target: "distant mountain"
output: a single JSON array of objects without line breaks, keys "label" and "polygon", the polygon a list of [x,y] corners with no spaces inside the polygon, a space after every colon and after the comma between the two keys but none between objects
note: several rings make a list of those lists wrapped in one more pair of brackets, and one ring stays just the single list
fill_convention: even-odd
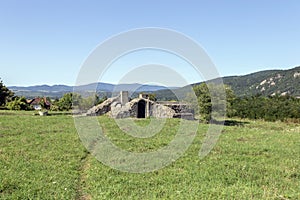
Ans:
[{"label": "distant mountain", "polygon": [[33,91],[50,92],[59,92],[72,91],[73,89],[73,87],[64,85],[55,85],[51,86],[47,85],[35,85],[37,86],[32,86],[24,87],[14,86],[8,87],[10,90],[15,91]]},{"label": "distant mountain", "polygon": [[39,96],[45,96],[53,98],[59,98],[65,94],[66,93],[73,91],[73,87],[72,86],[60,85],[55,85],[51,86],[47,85],[37,85],[35,86],[21,87],[17,86],[13,86],[7,87],[11,90],[18,96],[24,96],[27,98],[33,98]]},{"label": "distant mountain", "polygon": [[169,88],[164,86],[150,85],[144,85],[136,83],[134,84],[120,84],[115,86],[114,90],[117,91],[129,91],[142,92],[147,91],[152,92],[165,89],[167,89]]},{"label": "distant mountain", "polygon": [[[300,67],[296,67],[288,70],[271,70],[263,71],[241,76],[233,76],[223,77],[223,82],[231,87],[237,96],[242,96],[260,94],[267,96],[276,94],[281,95],[290,95],[300,97]],[[177,87],[168,88],[163,86],[153,85],[145,85],[136,83],[132,84],[120,84],[116,85],[107,83],[94,83],[75,87],[75,90],[90,92],[94,92],[96,88],[97,93],[105,95],[109,97],[113,92],[128,91],[132,94],[134,91],[136,95],[141,92],[155,93],[159,100],[166,100],[175,99],[177,95],[181,96],[185,90],[184,88],[175,88]],[[51,86],[47,85],[36,85],[38,86],[21,87],[13,86],[8,88],[15,92],[16,95],[20,96],[24,96],[28,98],[39,96],[47,96],[53,98],[59,98],[68,92],[72,92],[74,88],[73,86],[59,85],[55,85]],[[200,82],[191,85],[196,85],[202,83]],[[174,92],[179,93],[175,95]]]},{"label": "distant mountain", "polygon": [[[144,92],[142,91],[154,92],[160,90],[168,89],[167,87],[155,85],[146,85],[134,83],[135,84],[120,84],[116,85],[112,84],[99,82],[100,83],[94,83],[85,85],[77,86],[55,85],[51,86],[47,85],[40,85],[24,87],[12,86],[7,88],[13,91],[16,95],[20,96],[24,96],[28,98],[39,96],[47,96],[53,98],[60,98],[63,94],[74,91],[73,88],[76,91],[94,92],[101,93],[105,93],[105,95],[110,96],[114,92],[125,91],[129,91],[130,93],[134,92]],[[173,89],[177,87],[173,87]]]}]

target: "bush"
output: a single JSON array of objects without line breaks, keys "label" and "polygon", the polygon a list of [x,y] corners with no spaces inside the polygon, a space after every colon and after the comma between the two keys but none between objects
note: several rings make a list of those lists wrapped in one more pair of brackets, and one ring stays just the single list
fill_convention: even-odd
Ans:
[{"label": "bush", "polygon": [[15,97],[13,101],[11,101],[6,104],[6,108],[10,110],[33,110],[33,109],[27,102],[25,97]]}]

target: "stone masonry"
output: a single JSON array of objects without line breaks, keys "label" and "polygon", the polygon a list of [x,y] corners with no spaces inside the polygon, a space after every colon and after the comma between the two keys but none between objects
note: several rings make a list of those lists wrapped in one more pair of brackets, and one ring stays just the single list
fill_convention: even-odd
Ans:
[{"label": "stone masonry", "polygon": [[128,102],[128,92],[122,91],[119,96],[115,97],[109,98],[102,103],[93,107],[87,111],[86,115],[102,115],[107,113],[110,117],[115,118],[129,118],[127,117],[140,118],[152,117],[161,118],[174,118],[195,119],[192,111],[188,109],[187,105],[175,103],[168,104],[166,103],[162,104],[149,100],[146,95],[141,95],[137,98],[136,98]]}]

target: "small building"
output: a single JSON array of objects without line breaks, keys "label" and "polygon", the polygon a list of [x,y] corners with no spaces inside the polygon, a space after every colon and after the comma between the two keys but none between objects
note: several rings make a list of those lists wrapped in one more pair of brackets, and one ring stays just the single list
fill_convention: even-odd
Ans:
[{"label": "small building", "polygon": [[115,118],[126,118],[130,117],[137,118],[145,118],[149,117],[164,118],[175,118],[194,119],[193,109],[192,111],[187,104],[183,104],[178,102],[164,102],[163,104],[150,100],[148,94],[140,94],[138,98],[132,99],[130,102],[129,100],[127,91],[121,91],[119,96],[115,97],[109,98],[102,103],[93,107],[87,111],[87,115],[102,115],[108,113],[110,117]]},{"label": "small building", "polygon": [[41,110],[42,108],[42,107],[41,103],[44,102],[44,108],[46,109],[50,109],[51,105],[51,103],[45,98],[47,97],[40,98],[42,97],[38,97],[28,100],[27,101],[28,104],[32,106],[35,110]]}]

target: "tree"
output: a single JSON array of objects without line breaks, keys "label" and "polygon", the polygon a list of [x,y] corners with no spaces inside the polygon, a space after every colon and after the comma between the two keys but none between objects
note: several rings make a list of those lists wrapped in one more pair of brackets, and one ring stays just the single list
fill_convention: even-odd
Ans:
[{"label": "tree", "polygon": [[235,111],[232,105],[236,97],[233,91],[229,86],[221,84],[215,84],[211,83],[207,84],[203,83],[202,84],[194,86],[193,89],[198,99],[199,112],[202,119],[208,122],[210,120],[214,117],[218,118],[219,117],[225,116],[226,113],[229,116],[233,116]]},{"label": "tree", "polygon": [[10,90],[3,84],[2,80],[0,80],[0,106],[4,106],[9,100],[10,102],[13,96],[15,94]]},{"label": "tree", "polygon": [[230,86],[226,85],[224,85],[225,89],[226,97],[226,115],[229,117],[233,117],[235,115],[236,111],[236,110],[233,105],[235,101],[236,97],[236,96]]},{"label": "tree", "polygon": [[6,106],[9,110],[31,110],[33,109],[27,102],[25,97],[15,97],[14,100],[7,103]]},{"label": "tree", "polygon": [[67,110],[67,111],[77,107],[81,105],[82,101],[82,96],[76,93],[65,93],[62,98],[61,97],[57,103],[56,101],[56,105],[60,111]]},{"label": "tree", "polygon": [[72,98],[73,94],[71,93],[68,93],[64,94],[62,98],[61,97],[57,103],[58,109],[61,111],[66,110],[70,110],[72,107]]},{"label": "tree", "polygon": [[90,96],[82,99],[80,103],[79,108],[81,110],[87,110],[94,106],[95,105],[97,105],[98,104],[100,100],[98,95],[93,95],[95,96]]},{"label": "tree", "polygon": [[206,121],[209,121],[211,118],[212,107],[211,98],[208,87],[207,86],[205,83],[202,83],[202,84],[194,86],[194,89],[193,87],[196,97],[197,95],[199,109],[199,113],[202,119]]},{"label": "tree", "polygon": [[187,92],[184,99],[183,98],[183,102],[187,103],[189,109],[191,109],[195,116],[199,116],[200,115],[199,110],[198,100],[194,92]]},{"label": "tree", "polygon": [[96,93],[95,95],[89,96],[85,98],[81,98],[79,102],[78,108],[81,110],[87,110],[91,108],[96,105],[100,104],[106,100],[107,100],[107,97],[105,96],[102,98],[100,98]]}]

